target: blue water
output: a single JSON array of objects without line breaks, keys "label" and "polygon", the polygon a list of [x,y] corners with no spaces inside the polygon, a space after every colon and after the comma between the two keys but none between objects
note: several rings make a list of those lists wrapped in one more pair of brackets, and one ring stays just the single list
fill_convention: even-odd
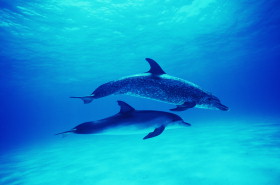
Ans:
[{"label": "blue water", "polygon": [[[167,0],[163,1],[153,0],[130,1],[126,0],[80,0],[46,1],[0,0],[0,134],[0,185],[50,185],[54,184],[69,185],[76,184],[115,185],[119,184],[140,185],[144,184],[165,185],[240,185],[278,185],[280,181],[280,71],[280,3],[276,0],[267,1],[261,0],[254,1],[246,0],[227,1],[215,0]],[[156,110],[167,111],[175,105],[145,99],[121,95],[94,100],[91,104],[85,105],[80,101],[69,97],[89,94],[98,86],[109,81],[150,70],[145,57],[152,58],[158,62],[166,73],[195,83],[216,95],[226,105],[231,108],[228,112],[195,108],[178,113],[186,122],[191,123],[192,127],[164,131],[160,136],[143,141],[144,134],[118,135],[71,135],[63,138],[52,134],[67,130],[83,122],[96,120],[113,115],[119,111],[116,100],[123,100],[139,110]]]}]

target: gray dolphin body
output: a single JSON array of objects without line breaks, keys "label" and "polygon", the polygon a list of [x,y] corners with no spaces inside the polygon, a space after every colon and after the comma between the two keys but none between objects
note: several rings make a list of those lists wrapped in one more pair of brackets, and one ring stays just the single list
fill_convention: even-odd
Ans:
[{"label": "gray dolphin body", "polygon": [[152,59],[146,58],[147,62],[149,63],[151,68],[148,72],[131,76],[125,77],[118,80],[108,82],[98,87],[90,96],[78,97],[70,97],[73,98],[79,98],[83,100],[85,104],[89,103],[93,100],[111,95],[123,94],[151,99],[177,105],[177,107],[169,110],[176,111],[182,111],[193,107],[211,109],[217,109],[225,111],[229,108],[222,104],[219,99],[210,93],[203,90],[195,84],[185,80],[175,77],[166,74],[158,64]]},{"label": "gray dolphin body", "polygon": [[67,133],[83,134],[87,134],[110,133],[118,133],[117,131],[121,130],[121,133],[135,133],[135,131],[142,131],[148,129],[154,129],[154,131],[149,133],[142,139],[146,139],[150,138],[155,137],[161,134],[167,126],[190,126],[190,124],[183,121],[183,119],[177,115],[172,113],[159,111],[141,110],[136,110],[132,107],[126,103],[122,101],[117,101],[120,106],[120,112],[110,117],[103,119],[95,121],[90,122],[86,122],[79,125],[68,131],[55,134],[57,135]]}]

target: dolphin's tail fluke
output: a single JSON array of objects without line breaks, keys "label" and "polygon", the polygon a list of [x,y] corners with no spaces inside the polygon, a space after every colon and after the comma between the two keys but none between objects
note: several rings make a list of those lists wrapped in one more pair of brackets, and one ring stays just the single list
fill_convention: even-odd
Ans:
[{"label": "dolphin's tail fluke", "polygon": [[94,96],[90,95],[91,96],[76,97],[69,97],[72,98],[77,98],[81,99],[84,103],[84,104],[88,104],[92,102],[94,98]]},{"label": "dolphin's tail fluke", "polygon": [[186,122],[183,123],[187,126],[191,126],[192,125]]},{"label": "dolphin's tail fluke", "polygon": [[67,131],[55,134],[55,135],[59,135],[63,134],[63,135],[67,133],[72,133],[74,131],[71,130],[69,131]]},{"label": "dolphin's tail fluke", "polygon": [[185,126],[191,126],[191,124],[186,122],[182,121]]}]

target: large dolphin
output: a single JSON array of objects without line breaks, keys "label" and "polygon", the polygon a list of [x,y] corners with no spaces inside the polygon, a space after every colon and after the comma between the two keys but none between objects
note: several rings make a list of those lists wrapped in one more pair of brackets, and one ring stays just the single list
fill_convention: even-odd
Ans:
[{"label": "large dolphin", "polygon": [[134,133],[136,132],[154,129],[154,130],[146,135],[143,139],[146,139],[158,136],[164,131],[165,127],[170,126],[176,127],[185,126],[190,126],[190,124],[183,121],[183,119],[177,115],[172,113],[160,111],[142,110],[136,110],[132,107],[126,103],[122,101],[118,101],[120,108],[120,112],[112,116],[100,120],[89,122],[82,123],[70,130],[56,134],[56,135],[68,133],[83,134],[111,133],[115,134],[122,133]]},{"label": "large dolphin", "polygon": [[166,74],[158,64],[152,59],[146,58],[146,60],[150,65],[150,70],[146,73],[125,77],[118,80],[108,82],[98,87],[90,96],[78,97],[70,97],[73,98],[79,98],[83,100],[85,104],[90,103],[92,100],[100,98],[111,95],[123,94],[151,99],[177,105],[177,107],[169,110],[176,111],[182,111],[193,107],[211,109],[217,109],[225,111],[228,110],[228,107],[222,104],[219,99],[210,93],[201,89],[200,87],[195,84],[185,80],[175,77]]}]

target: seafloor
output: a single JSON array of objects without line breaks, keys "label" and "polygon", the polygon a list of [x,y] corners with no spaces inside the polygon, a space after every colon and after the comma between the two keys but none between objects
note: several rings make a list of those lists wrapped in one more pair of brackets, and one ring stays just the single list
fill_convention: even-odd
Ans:
[{"label": "seafloor", "polygon": [[58,137],[51,141],[49,140],[44,143],[39,143],[25,148],[21,148],[1,156],[1,164],[0,171],[1,175],[0,184],[11,185],[50,185],[57,184],[62,185],[73,184],[86,185],[90,184],[99,185],[121,185],[125,184],[134,185],[152,184],[157,185],[241,185],[277,185],[280,181],[280,155],[279,140],[280,130],[278,125],[267,123],[254,123],[221,121],[194,125],[183,129],[166,130],[160,137],[142,141],[143,135],[104,136],[90,135],[70,135],[66,137]]}]

